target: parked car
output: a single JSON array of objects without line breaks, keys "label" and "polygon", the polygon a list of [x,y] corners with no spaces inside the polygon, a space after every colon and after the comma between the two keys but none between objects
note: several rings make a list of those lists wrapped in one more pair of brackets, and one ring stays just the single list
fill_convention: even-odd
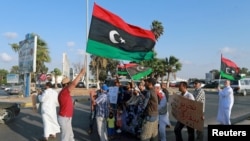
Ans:
[{"label": "parked car", "polygon": [[235,94],[240,94],[244,96],[245,96],[250,93],[250,78],[244,78],[240,80],[231,81],[231,86],[233,89]]},{"label": "parked car", "polygon": [[84,82],[78,82],[78,85],[77,83],[76,88],[86,88]]},{"label": "parked car", "polygon": [[10,88],[10,89],[6,91],[9,95],[17,95],[23,93],[23,85],[15,85],[11,87]]},{"label": "parked car", "polygon": [[97,84],[89,84],[89,88],[97,88]]},{"label": "parked car", "polygon": [[19,115],[20,111],[20,104],[16,103],[0,102],[0,123],[7,123],[11,121]]}]

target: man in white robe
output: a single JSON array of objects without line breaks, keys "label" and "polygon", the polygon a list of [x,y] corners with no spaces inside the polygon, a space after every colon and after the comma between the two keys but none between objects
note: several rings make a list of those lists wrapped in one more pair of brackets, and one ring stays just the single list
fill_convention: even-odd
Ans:
[{"label": "man in white robe", "polygon": [[218,87],[219,95],[219,102],[218,109],[217,120],[220,124],[225,125],[231,125],[230,117],[231,115],[231,111],[234,103],[234,99],[233,90],[230,86],[230,82],[231,81],[227,80],[224,82],[224,86],[225,86],[221,91],[220,87]]},{"label": "man in white robe", "polygon": [[44,140],[49,140],[47,139],[51,136],[55,138],[57,133],[61,132],[60,131],[60,127],[57,118],[57,112],[56,108],[59,106],[58,99],[58,93],[50,87],[52,87],[51,81],[46,83],[46,88],[44,92],[38,96],[39,101],[42,103],[41,112],[43,122],[44,130]]}]

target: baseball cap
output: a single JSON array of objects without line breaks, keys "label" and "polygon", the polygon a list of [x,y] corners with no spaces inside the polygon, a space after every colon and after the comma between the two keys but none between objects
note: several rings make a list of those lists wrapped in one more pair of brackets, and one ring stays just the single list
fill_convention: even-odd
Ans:
[{"label": "baseball cap", "polygon": [[102,90],[107,91],[108,90],[108,86],[105,84],[103,84],[101,88]]}]

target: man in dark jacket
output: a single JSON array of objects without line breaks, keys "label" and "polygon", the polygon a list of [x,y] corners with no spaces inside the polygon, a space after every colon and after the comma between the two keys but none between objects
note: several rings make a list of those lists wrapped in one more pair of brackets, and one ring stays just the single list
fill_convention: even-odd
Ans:
[{"label": "man in dark jacket", "polygon": [[155,95],[154,85],[156,84],[156,80],[152,78],[148,78],[145,82],[145,85],[148,91],[145,97],[144,103],[144,107],[142,107],[146,110],[144,110],[145,116],[143,121],[142,130],[140,137],[141,141],[147,141],[149,140],[154,141],[158,141],[158,98],[156,94]]}]

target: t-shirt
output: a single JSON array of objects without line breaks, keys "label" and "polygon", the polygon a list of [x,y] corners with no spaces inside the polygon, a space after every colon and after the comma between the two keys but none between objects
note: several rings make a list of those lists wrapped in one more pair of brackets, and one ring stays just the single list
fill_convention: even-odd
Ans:
[{"label": "t-shirt", "polygon": [[64,87],[66,88],[63,88],[60,92],[58,96],[59,108],[59,115],[63,117],[72,117],[73,115],[73,103],[71,95],[70,94],[70,90],[69,92],[68,87]]},{"label": "t-shirt", "polygon": [[107,118],[108,126],[108,128],[114,128],[115,126],[115,121],[114,117],[112,118]]}]

